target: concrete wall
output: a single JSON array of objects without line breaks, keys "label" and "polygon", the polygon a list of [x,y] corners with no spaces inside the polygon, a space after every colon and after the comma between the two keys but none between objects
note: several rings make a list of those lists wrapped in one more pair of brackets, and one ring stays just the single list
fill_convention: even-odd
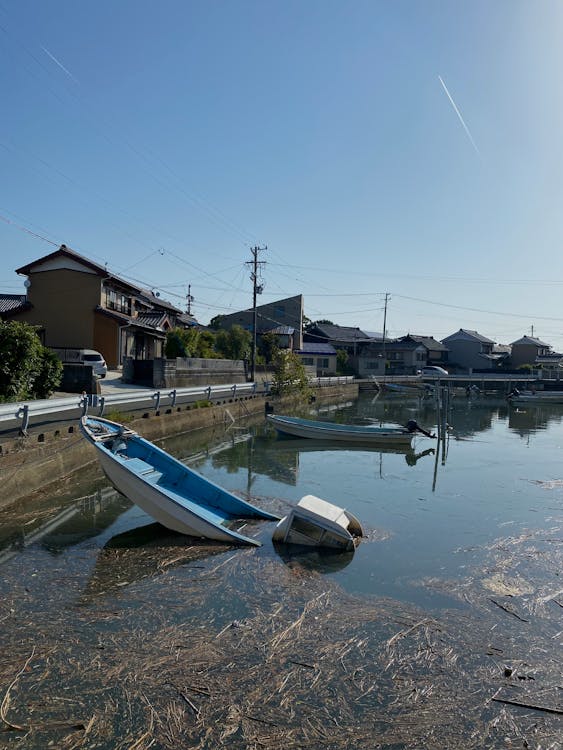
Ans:
[{"label": "concrete wall", "polygon": [[[97,463],[95,449],[80,435],[77,424],[64,423],[51,425],[45,432],[30,431],[29,437],[23,438],[4,439],[0,441],[0,484],[3,490],[0,499],[0,507],[6,507],[26,498],[33,492],[42,490],[90,464]],[[295,397],[279,398],[256,395],[222,401],[208,408],[196,408],[192,405],[167,409],[165,413],[146,412],[129,425],[147,439],[155,441],[168,436],[175,435],[206,427],[217,427],[223,430],[232,425],[232,419],[253,419],[257,421],[264,418],[266,400],[275,404],[275,410],[288,409]],[[317,402],[333,403],[342,398],[352,398],[358,396],[358,384],[349,384],[324,387],[315,389]],[[100,468],[97,475],[103,475]]]},{"label": "concrete wall", "polygon": [[[194,387],[202,385],[215,385],[227,383],[243,383],[247,381],[246,372],[244,362],[230,360],[216,359],[180,358],[173,359],[157,358],[152,361],[152,385],[156,388],[175,388]],[[135,383],[135,360],[127,356],[123,363],[122,379],[124,383]],[[145,362],[146,366],[151,367],[150,362]],[[146,385],[146,376],[142,383]]]}]

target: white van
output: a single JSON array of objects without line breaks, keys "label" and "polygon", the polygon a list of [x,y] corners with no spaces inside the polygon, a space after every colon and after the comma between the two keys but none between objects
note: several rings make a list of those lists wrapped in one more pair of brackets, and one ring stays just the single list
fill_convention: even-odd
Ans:
[{"label": "white van", "polygon": [[107,373],[107,365],[101,353],[94,350],[86,349],[81,350],[81,357],[83,364],[92,366],[93,370],[93,374],[101,378],[105,378]]},{"label": "white van", "polygon": [[60,358],[63,363],[70,364],[79,364],[92,366],[92,372],[96,377],[105,378],[107,373],[107,365],[102,354],[96,350],[86,349],[62,348],[51,347],[51,350]]}]

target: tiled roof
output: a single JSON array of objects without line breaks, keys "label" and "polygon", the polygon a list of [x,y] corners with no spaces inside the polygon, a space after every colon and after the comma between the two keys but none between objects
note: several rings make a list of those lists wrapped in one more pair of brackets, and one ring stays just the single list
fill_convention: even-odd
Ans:
[{"label": "tiled roof", "polygon": [[26,294],[0,294],[0,313],[8,313],[13,312],[24,305],[26,302]]},{"label": "tiled roof", "polygon": [[330,344],[326,343],[320,343],[304,342],[302,348],[297,351],[298,354],[332,355],[336,355],[337,353],[335,349]]},{"label": "tiled roof", "polygon": [[530,345],[534,346],[547,348],[551,348],[551,345],[548,344],[540,340],[540,339],[529,336],[524,336],[516,341],[512,342],[512,346],[517,345]]},{"label": "tiled roof", "polygon": [[460,328],[458,332],[446,337],[442,341],[442,343],[455,338],[459,337],[459,334],[464,334],[468,337],[472,338],[482,343],[494,344],[495,342],[488,338],[480,334],[476,330],[464,329]]},{"label": "tiled roof", "polygon": [[295,332],[295,328],[288,326],[281,325],[267,331],[267,333],[272,333],[278,335],[291,335]]},{"label": "tiled roof", "polygon": [[354,343],[355,342],[369,340],[371,337],[359,328],[355,327],[349,327],[327,324],[316,324],[315,328],[320,332],[316,334],[307,331],[307,334],[315,337],[321,339],[333,341]]},{"label": "tiled roof", "polygon": [[162,329],[164,323],[167,319],[166,313],[160,312],[156,312],[152,313],[140,313],[137,317],[133,318],[133,322],[138,325],[158,329]]},{"label": "tiled roof", "polygon": [[83,265],[92,270],[105,279],[114,280],[124,285],[128,289],[132,290],[139,296],[151,304],[179,313],[181,311],[171,303],[162,299],[150,290],[139,286],[116,275],[110,272],[107,267],[94,262],[63,244],[55,251],[17,269],[16,273],[24,275],[28,275],[33,272],[34,267],[39,265],[58,256],[65,256]]},{"label": "tiled roof", "polygon": [[435,339],[431,336],[425,336],[419,335],[409,334],[411,338],[420,343],[423,344],[428,351],[448,351],[447,347],[440,342]]}]

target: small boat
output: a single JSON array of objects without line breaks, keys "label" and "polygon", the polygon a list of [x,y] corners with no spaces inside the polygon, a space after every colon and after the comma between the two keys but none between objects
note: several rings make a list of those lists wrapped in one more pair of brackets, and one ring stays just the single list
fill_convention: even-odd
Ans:
[{"label": "small boat", "polygon": [[520,390],[515,388],[507,396],[508,401],[513,404],[531,403],[542,404],[563,404],[563,390]]},{"label": "small boat", "polygon": [[288,544],[328,548],[342,550],[351,550],[355,548],[355,540],[363,536],[363,531],[360,523],[356,517],[348,511],[313,495],[308,495],[303,497],[287,516],[280,520],[273,533],[273,541]]},{"label": "small boat", "polygon": [[80,424],[83,435],[95,446],[102,469],[115,488],[166,528],[185,534],[225,542],[261,546],[259,542],[236,531],[233,526],[238,519],[252,519],[279,520],[279,517],[262,510],[218,486],[150,442],[139,436],[135,431],[107,419],[85,415]]},{"label": "small boat", "polygon": [[322,422],[293,417],[277,415],[267,415],[268,420],[280,434],[296,437],[340,441],[355,442],[410,445],[416,430],[402,427],[381,427],[370,425],[356,425],[340,424],[332,422]]}]

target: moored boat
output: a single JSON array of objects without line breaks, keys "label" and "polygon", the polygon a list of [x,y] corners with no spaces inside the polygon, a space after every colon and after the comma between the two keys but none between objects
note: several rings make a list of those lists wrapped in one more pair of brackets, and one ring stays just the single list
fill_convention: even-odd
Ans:
[{"label": "moored boat", "polygon": [[563,390],[524,390],[514,389],[508,394],[507,398],[510,403],[517,404],[529,403],[548,404],[563,404]]},{"label": "moored boat", "polygon": [[358,425],[340,424],[332,422],[323,422],[294,417],[269,414],[266,418],[280,434],[296,437],[337,441],[390,444],[410,445],[417,428],[399,427],[380,427],[372,425]]},{"label": "moored boat", "polygon": [[95,446],[102,469],[115,488],[165,527],[184,534],[238,544],[247,544],[259,546],[260,542],[237,531],[234,527],[238,519],[252,519],[279,520],[279,517],[254,506],[215,484],[128,428],[104,418],[87,416],[81,417],[81,428],[83,435]]}]

